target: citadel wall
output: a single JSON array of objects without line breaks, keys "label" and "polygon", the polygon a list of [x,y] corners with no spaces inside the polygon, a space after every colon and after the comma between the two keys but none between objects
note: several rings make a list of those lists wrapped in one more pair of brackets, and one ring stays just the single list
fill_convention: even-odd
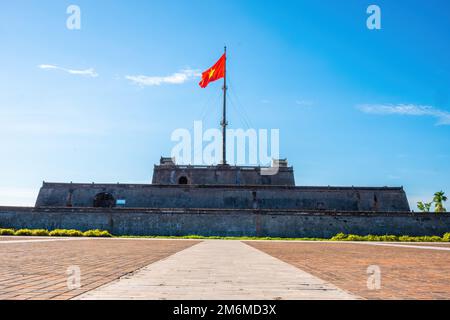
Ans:
[{"label": "citadel wall", "polygon": [[107,195],[111,198],[113,206],[120,201],[122,207],[129,208],[194,208],[227,209],[281,209],[330,211],[361,211],[384,212],[411,211],[403,188],[319,187],[271,186],[259,185],[255,186],[187,185],[157,185],[117,184],[98,184],[44,183],[37,198],[36,207],[95,207],[95,200],[100,195]]},{"label": "citadel wall", "polygon": [[215,236],[308,237],[329,238],[340,232],[363,235],[373,234],[378,235],[386,234],[419,236],[428,235],[442,235],[450,230],[450,214],[384,212],[329,212],[274,210],[174,209],[129,209],[61,208],[34,208],[0,207],[0,228],[40,228],[52,230],[57,228],[87,230],[96,228],[110,231],[113,235],[158,235],[173,236],[192,235]]}]

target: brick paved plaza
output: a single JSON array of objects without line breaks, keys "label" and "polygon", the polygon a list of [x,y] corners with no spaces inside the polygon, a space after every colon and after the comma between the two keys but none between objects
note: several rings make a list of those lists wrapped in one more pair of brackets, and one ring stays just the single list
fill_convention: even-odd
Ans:
[{"label": "brick paved plaza", "polygon": [[[104,239],[97,239],[93,240],[85,239],[55,240],[47,238],[38,239],[34,238],[18,238],[0,237],[0,254],[2,263],[0,269],[0,299],[70,299],[82,293],[114,280],[122,276],[168,256],[178,251],[193,245],[196,241],[172,241],[158,240],[152,241]],[[69,290],[67,286],[67,269],[72,266],[79,266],[82,274],[81,289]]]},{"label": "brick paved plaza", "polygon": [[[390,244],[374,245],[370,243],[358,243],[354,244],[340,243],[295,243],[253,242],[250,245],[276,257],[324,280],[328,281],[345,290],[367,299],[450,299],[450,244],[402,244],[396,245]],[[367,268],[371,265],[379,266],[381,273],[381,290],[369,290],[367,286]],[[446,248],[447,250],[422,249],[423,247]]]},{"label": "brick paved plaza", "polygon": [[[0,299],[208,299],[450,299],[450,244],[408,243],[397,244],[385,243],[290,242],[285,241],[230,241],[214,240],[202,241],[180,240],[55,238],[0,237]],[[381,289],[369,290],[367,286],[367,268],[372,265],[378,266],[381,272]],[[66,270],[74,266],[79,267],[81,274],[81,288],[70,290],[67,285],[68,274]]]}]

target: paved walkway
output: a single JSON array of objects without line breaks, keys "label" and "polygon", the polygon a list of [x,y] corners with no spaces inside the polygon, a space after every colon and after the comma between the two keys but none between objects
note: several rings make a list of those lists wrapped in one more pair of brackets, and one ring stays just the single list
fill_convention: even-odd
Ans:
[{"label": "paved walkway", "polygon": [[[169,256],[179,251],[198,243],[198,241],[163,241],[159,240],[143,241],[79,238],[60,238],[56,239],[42,238],[26,238],[22,240],[4,237],[0,237],[0,300],[9,299],[19,300],[34,299],[69,299],[118,279],[123,276]],[[77,268],[80,272],[81,287],[73,289],[68,287],[71,277]]]},{"label": "paved walkway", "polygon": [[[0,299],[115,299],[119,298],[128,299],[351,299],[359,297],[366,299],[450,299],[450,243],[377,243],[355,242],[257,241],[234,241],[216,240],[204,241],[157,239],[116,239],[9,237],[0,236],[0,255],[2,263],[0,267]],[[69,281],[77,267],[80,272],[81,287],[73,289],[68,287]],[[369,282],[375,269],[379,271],[379,287],[369,288]]]},{"label": "paved walkway", "polygon": [[179,252],[167,258],[149,265],[131,275],[124,277],[75,298],[76,299],[196,299],[238,299],[242,300],[249,299],[357,299],[358,297],[350,294],[324,281],[289,264],[277,259],[239,241],[204,241],[189,248]]},{"label": "paved walkway", "polygon": [[[408,245],[385,243],[349,242],[302,242],[280,243],[269,241],[247,242],[247,244],[316,276],[356,295],[368,299],[450,299],[450,252],[447,247],[437,246],[431,244],[421,245]],[[379,287],[368,286],[374,274],[374,268],[378,269]]]}]

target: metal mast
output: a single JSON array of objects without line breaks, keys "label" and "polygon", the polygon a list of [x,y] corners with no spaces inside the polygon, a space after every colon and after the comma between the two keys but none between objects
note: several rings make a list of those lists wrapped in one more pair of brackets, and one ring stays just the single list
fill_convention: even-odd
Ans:
[{"label": "metal mast", "polygon": [[224,48],[225,58],[224,75],[223,96],[223,115],[221,124],[222,128],[222,153],[223,157],[222,162],[223,166],[227,164],[226,159],[226,128],[228,124],[226,120],[226,95],[227,91],[226,78],[226,45]]}]

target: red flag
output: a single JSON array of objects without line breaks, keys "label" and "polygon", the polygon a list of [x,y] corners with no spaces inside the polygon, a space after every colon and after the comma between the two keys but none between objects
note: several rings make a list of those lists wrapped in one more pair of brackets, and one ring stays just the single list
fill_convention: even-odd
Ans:
[{"label": "red flag", "polygon": [[209,83],[225,77],[226,58],[226,54],[224,53],[220,59],[210,68],[202,73],[202,79],[199,84],[201,88],[206,88]]}]

